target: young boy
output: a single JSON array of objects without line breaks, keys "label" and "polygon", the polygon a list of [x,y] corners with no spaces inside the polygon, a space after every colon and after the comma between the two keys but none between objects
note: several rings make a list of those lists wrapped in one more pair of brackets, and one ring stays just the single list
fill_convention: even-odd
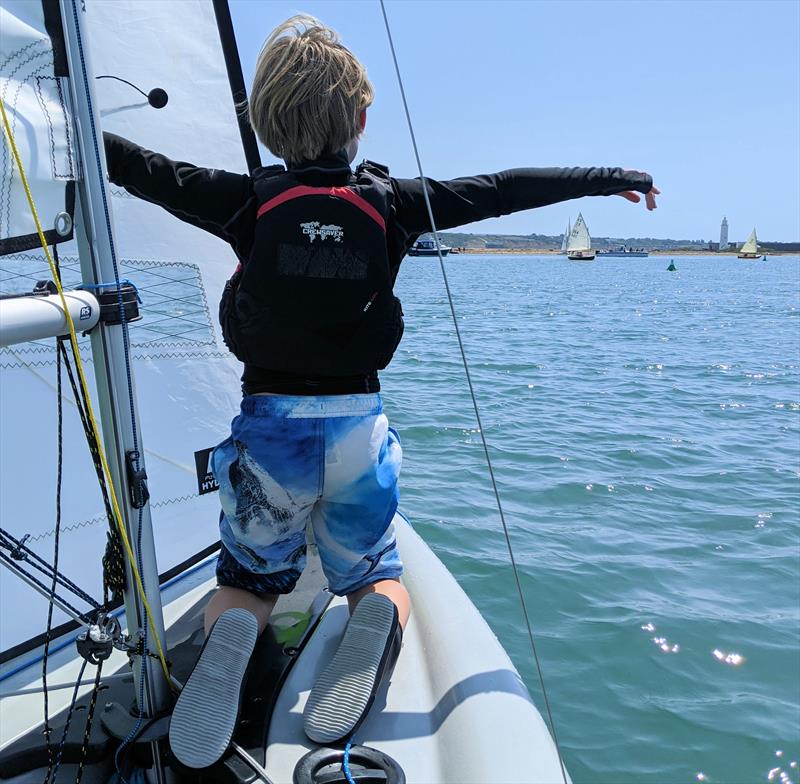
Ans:
[{"label": "young boy", "polygon": [[401,447],[382,410],[378,372],[389,364],[403,333],[402,309],[392,290],[404,255],[419,236],[431,229],[423,193],[426,189],[439,230],[582,196],[619,194],[637,203],[642,192],[651,210],[658,192],[647,174],[613,168],[519,169],[440,182],[390,178],[387,168],[368,162],[350,169],[374,94],[364,68],[331,30],[312,18],[298,15],[279,26],[267,40],[258,61],[249,104],[250,123],[265,146],[287,163],[242,175],[175,162],[107,133],[106,148],[110,181],[231,243],[240,263],[223,296],[219,315],[227,345],[244,364],[242,412],[232,422],[232,435],[216,448],[211,462],[220,487],[222,548],[217,567],[218,589],[205,610],[206,644],[176,706],[170,731],[172,750],[181,762],[196,769],[210,766],[225,753],[236,723],[242,678],[258,637],[265,627],[278,595],[291,591],[305,564],[307,523],[311,523],[331,592],[347,597],[352,616],[338,651],[310,694],[303,721],[311,740],[328,744],[349,738],[368,712],[379,683],[393,665],[410,609],[392,524],[397,505]]}]

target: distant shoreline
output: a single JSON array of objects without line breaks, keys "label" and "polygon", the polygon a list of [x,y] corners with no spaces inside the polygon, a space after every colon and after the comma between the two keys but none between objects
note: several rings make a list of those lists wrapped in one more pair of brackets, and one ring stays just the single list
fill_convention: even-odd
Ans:
[{"label": "distant shoreline", "polygon": [[[463,248],[453,255],[538,255],[557,256],[564,255],[561,250],[539,249],[495,249]],[[685,250],[681,249],[671,250],[648,250],[649,256],[719,256],[736,257],[740,251],[736,250],[723,252],[704,250]],[[760,255],[774,256],[789,255],[797,255],[790,252],[780,251],[767,251],[760,252]],[[608,256],[602,255],[597,258],[627,258],[623,256]],[[631,259],[640,259],[645,257],[630,255]]]},{"label": "distant shoreline", "polygon": [[[528,235],[502,234],[476,234],[451,232],[440,233],[439,240],[446,246],[457,248],[466,253],[490,253],[507,254],[511,253],[551,255],[561,253],[563,235],[532,234]],[[591,239],[595,251],[616,251],[622,248],[647,250],[651,253],[659,255],[681,253],[692,255],[738,255],[743,243],[738,241],[729,243],[720,253],[718,243],[687,238],[617,237],[606,237],[596,236]],[[800,255],[800,242],[774,242],[761,238],[757,243],[761,253],[769,255]],[[429,233],[420,237],[429,240],[433,238]]]}]

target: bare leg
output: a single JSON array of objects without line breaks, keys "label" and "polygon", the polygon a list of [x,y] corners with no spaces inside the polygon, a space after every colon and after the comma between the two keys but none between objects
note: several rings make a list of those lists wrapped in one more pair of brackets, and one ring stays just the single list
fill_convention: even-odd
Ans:
[{"label": "bare leg", "polygon": [[259,635],[263,632],[279,595],[268,594],[263,597],[242,589],[226,586],[220,586],[207,605],[205,612],[205,632],[207,636],[211,628],[221,614],[230,608],[243,608],[253,613],[258,621],[258,627]]},{"label": "bare leg", "polygon": [[347,596],[349,607],[351,614],[360,600],[369,593],[379,593],[388,597],[397,607],[400,625],[404,630],[410,614],[410,597],[404,586],[400,583],[399,579],[386,579],[364,587],[352,593]]}]

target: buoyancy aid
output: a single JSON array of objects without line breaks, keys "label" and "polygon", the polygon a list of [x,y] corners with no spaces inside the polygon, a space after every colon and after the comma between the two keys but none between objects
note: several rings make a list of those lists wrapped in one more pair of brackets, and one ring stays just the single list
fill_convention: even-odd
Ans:
[{"label": "buoyancy aid", "polygon": [[366,161],[350,176],[346,185],[313,187],[304,184],[290,171],[270,166],[253,173],[253,185],[259,203],[252,253],[226,284],[220,307],[220,320],[226,345],[243,362],[271,370],[327,376],[367,375],[387,366],[403,335],[402,305],[393,294],[385,232],[392,208],[392,191],[387,169]]}]

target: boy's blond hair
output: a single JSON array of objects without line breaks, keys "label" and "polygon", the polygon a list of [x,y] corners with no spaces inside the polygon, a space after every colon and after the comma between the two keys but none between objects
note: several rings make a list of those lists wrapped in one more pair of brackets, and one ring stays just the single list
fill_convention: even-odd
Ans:
[{"label": "boy's blond hair", "polygon": [[249,103],[250,122],[260,140],[275,155],[291,163],[315,159],[324,153],[337,151],[359,136],[361,131],[360,114],[373,102],[374,92],[365,69],[352,53],[340,43],[337,33],[314,18],[306,15],[297,15],[285,21],[271,33],[259,55]]}]

